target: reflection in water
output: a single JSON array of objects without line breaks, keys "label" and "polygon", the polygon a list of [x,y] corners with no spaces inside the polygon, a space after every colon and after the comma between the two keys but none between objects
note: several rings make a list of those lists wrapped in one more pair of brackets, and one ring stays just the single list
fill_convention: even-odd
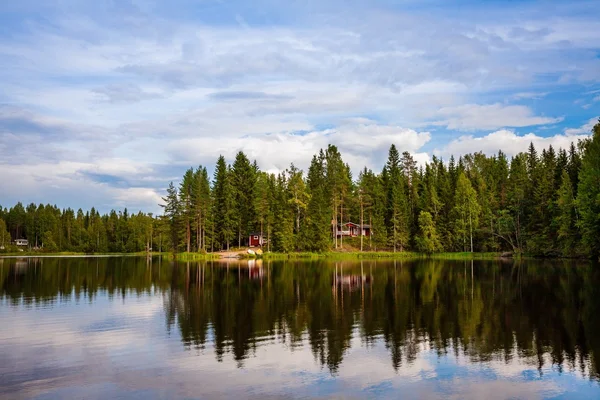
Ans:
[{"label": "reflection in water", "polygon": [[[25,333],[18,331],[29,311],[48,320],[31,340],[38,354],[58,345],[56,335],[62,323],[72,323],[69,317],[86,305],[86,316],[96,313],[105,317],[78,327],[82,339],[67,340],[73,353],[87,346],[86,339],[102,337],[94,348],[94,362],[107,368],[117,365],[129,374],[142,366],[155,365],[158,376],[174,373],[161,356],[190,371],[209,369],[216,377],[217,365],[232,362],[238,370],[264,369],[291,381],[311,371],[311,363],[327,372],[315,381],[302,380],[306,396],[345,393],[331,383],[351,375],[358,379],[377,371],[380,381],[371,377],[368,385],[346,394],[373,397],[389,395],[389,390],[412,382],[430,382],[412,392],[414,397],[435,397],[435,393],[460,397],[480,391],[482,382],[509,397],[536,396],[551,397],[561,393],[561,375],[592,382],[585,393],[570,385],[571,394],[585,398],[590,392],[600,396],[599,376],[600,328],[600,273],[593,265],[550,262],[507,263],[422,260],[415,261],[283,262],[176,263],[138,258],[5,259],[0,265],[0,316],[5,327],[0,329],[0,361],[15,361],[19,345],[28,346]],[[26,364],[16,374],[0,368],[0,396],[22,394],[27,381],[41,372]],[[134,299],[151,304],[160,299],[159,308],[129,310],[126,316],[110,311]],[[197,389],[186,392],[187,374],[178,372],[179,393],[171,396],[192,397],[202,394]],[[507,374],[513,382],[495,389],[492,384]],[[169,338],[182,341],[184,350],[169,347]],[[152,381],[138,384],[145,390],[159,390]],[[143,342],[153,346],[133,353],[131,348]],[[72,389],[78,383],[69,369],[72,380],[62,384]],[[299,393],[295,390],[276,389],[288,397]],[[534,386],[539,379],[549,384],[542,389]],[[237,382],[240,390],[256,383]],[[194,364],[188,356],[200,357],[202,364]],[[304,352],[310,351],[312,361],[302,359]],[[286,356],[300,361],[285,365]],[[278,370],[288,367],[291,377]],[[99,393],[116,394],[105,387]],[[44,379],[54,378],[47,370]],[[90,361],[79,359],[80,367]],[[190,383],[199,379],[189,375]]]}]

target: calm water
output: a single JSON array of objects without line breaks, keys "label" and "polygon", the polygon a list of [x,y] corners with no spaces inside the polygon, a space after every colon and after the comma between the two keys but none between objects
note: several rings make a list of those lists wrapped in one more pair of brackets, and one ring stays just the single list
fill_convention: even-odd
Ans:
[{"label": "calm water", "polygon": [[0,259],[0,399],[215,398],[422,398],[427,399],[600,398],[600,268],[585,264],[424,261],[412,262],[340,262],[256,263],[177,263],[139,258]]}]

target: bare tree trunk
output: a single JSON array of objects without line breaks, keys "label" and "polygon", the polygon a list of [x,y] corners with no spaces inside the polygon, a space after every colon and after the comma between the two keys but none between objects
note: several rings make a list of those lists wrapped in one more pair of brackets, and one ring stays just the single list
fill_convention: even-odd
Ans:
[{"label": "bare tree trunk", "polygon": [[340,247],[343,248],[343,202],[341,198],[340,201],[340,227],[342,231],[342,233],[340,236]]},{"label": "bare tree trunk", "polygon": [[187,239],[186,237],[187,250],[188,254],[190,252],[191,244],[191,226],[189,220],[187,222],[186,233]]},{"label": "bare tree trunk", "polygon": [[363,249],[363,237],[364,227],[363,214],[363,210],[362,195],[361,195],[359,200],[360,202],[360,232],[359,230],[360,238],[360,250],[362,253]]},{"label": "bare tree trunk", "polygon": [[471,210],[469,210],[469,216],[470,234],[470,239],[471,253],[473,253],[473,244],[472,227],[472,219]]},{"label": "bare tree trunk", "polygon": [[334,225],[333,227],[334,247],[337,249],[338,246],[337,243],[338,223],[337,222],[337,206],[335,198],[335,196],[334,195],[333,208]]},{"label": "bare tree trunk", "polygon": [[372,226],[372,215],[370,212],[369,220],[370,224],[369,233],[369,250],[372,250],[371,238],[373,233]]}]

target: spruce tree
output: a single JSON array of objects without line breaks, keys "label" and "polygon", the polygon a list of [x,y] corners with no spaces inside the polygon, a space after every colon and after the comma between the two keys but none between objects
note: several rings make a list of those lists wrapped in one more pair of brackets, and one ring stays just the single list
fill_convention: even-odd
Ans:
[{"label": "spruce tree", "polygon": [[256,182],[256,166],[252,164],[244,153],[241,151],[237,153],[232,169],[231,180],[235,203],[234,210],[236,225],[238,245],[241,246],[243,238],[246,238],[255,227],[256,216],[254,206],[254,193]]},{"label": "spruce tree", "polygon": [[578,240],[576,226],[576,218],[575,199],[571,182],[567,171],[563,171],[561,179],[561,184],[558,193],[557,204],[558,214],[555,220],[557,226],[559,247],[563,256],[571,256],[575,254]]},{"label": "spruce tree", "polygon": [[192,227],[195,218],[194,195],[196,190],[195,186],[197,181],[194,178],[194,172],[193,168],[189,168],[184,174],[179,190],[179,199],[181,211],[181,221],[183,225],[185,240],[186,250],[188,253],[191,251]]},{"label": "spruce tree", "polygon": [[[164,208],[164,215],[168,218],[169,224],[169,237],[172,250],[176,252],[178,248],[179,242],[180,209],[179,201],[176,188],[171,181],[167,190],[167,195],[161,199],[165,202],[160,206]],[[117,233],[116,235],[116,240],[121,242],[120,249],[122,246],[122,236]],[[118,217],[117,221],[118,223],[123,219]]]},{"label": "spruce tree", "polygon": [[592,129],[593,135],[584,145],[584,149],[579,176],[579,181],[577,199],[577,204],[581,218],[579,222],[579,226],[582,234],[582,241],[587,251],[591,256],[596,257],[600,256],[600,118],[598,122]]},{"label": "spruce tree", "polygon": [[300,236],[301,234],[300,244],[301,248],[308,251],[322,252],[330,248],[330,241],[332,226],[332,218],[326,177],[325,156],[322,150],[318,155],[313,156],[307,175],[307,187],[310,198],[308,202],[305,222],[301,227]]},{"label": "spruce tree", "polygon": [[220,249],[224,247],[229,250],[231,242],[235,236],[236,224],[234,210],[235,203],[234,198],[235,194],[231,182],[231,171],[227,166],[224,156],[218,158],[214,175],[214,197],[213,206],[214,222],[215,238]]}]

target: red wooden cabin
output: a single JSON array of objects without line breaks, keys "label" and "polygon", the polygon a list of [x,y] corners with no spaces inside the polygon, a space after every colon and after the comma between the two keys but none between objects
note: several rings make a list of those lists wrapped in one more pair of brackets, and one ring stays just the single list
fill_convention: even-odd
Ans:
[{"label": "red wooden cabin", "polygon": [[248,241],[249,247],[262,247],[266,242],[266,241],[263,236],[260,232],[250,232]]}]

